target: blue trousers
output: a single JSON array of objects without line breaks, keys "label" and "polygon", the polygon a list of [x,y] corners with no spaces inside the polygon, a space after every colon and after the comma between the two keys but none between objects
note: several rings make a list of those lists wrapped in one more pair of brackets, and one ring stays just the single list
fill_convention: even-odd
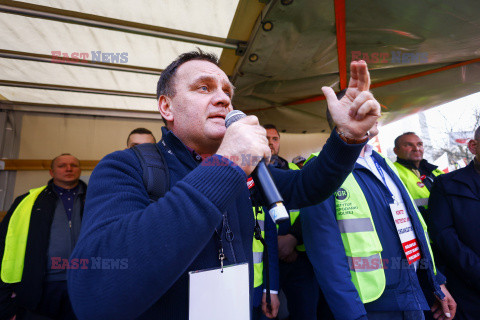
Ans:
[{"label": "blue trousers", "polygon": [[319,287],[311,264],[306,254],[304,253],[299,253],[296,261],[292,263],[279,262],[280,276],[280,287],[283,291],[287,299],[287,304],[290,320],[317,320],[316,312],[319,296]]}]

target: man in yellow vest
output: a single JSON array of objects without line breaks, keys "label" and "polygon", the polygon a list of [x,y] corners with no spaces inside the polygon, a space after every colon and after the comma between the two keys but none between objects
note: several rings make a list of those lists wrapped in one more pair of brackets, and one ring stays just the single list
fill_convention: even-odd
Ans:
[{"label": "man in yellow vest", "polygon": [[396,138],[394,142],[394,151],[397,156],[397,160],[394,164],[399,174],[400,178],[413,198],[422,215],[425,215],[431,188],[434,180],[437,176],[444,173],[435,166],[423,158],[424,150],[423,141],[413,132],[406,132]]},{"label": "man in yellow vest", "polygon": [[80,232],[87,185],[79,179],[81,172],[79,160],[75,157],[66,153],[52,159],[50,173],[52,178],[46,186],[33,189],[16,199],[2,222],[0,226],[0,255],[2,259],[1,268],[0,297],[0,319],[10,319],[16,315],[18,319],[44,317],[56,319],[76,319],[71,306],[67,289],[66,277],[68,268],[87,268],[87,261],[70,261],[69,257],[73,250]]},{"label": "man in yellow vest", "polygon": [[[290,320],[316,320],[316,310],[319,293],[318,285],[315,280],[315,276],[311,265],[305,252],[302,236],[302,229],[298,210],[290,210],[290,220],[282,223],[278,226],[278,248],[280,279],[280,288],[285,294],[287,301],[287,306]],[[279,156],[280,142],[280,136],[276,127],[270,123],[264,126],[267,132],[267,137],[272,156],[270,162],[274,167],[286,170],[300,170],[295,164],[291,163]]]},{"label": "man in yellow vest", "polygon": [[[456,304],[445,286],[445,278],[437,272],[429,244],[426,226],[413,201],[399,178],[394,165],[388,160],[375,151],[367,144],[362,151],[352,172],[335,194],[321,204],[301,210],[304,241],[307,253],[313,265],[317,279],[328,304],[336,319],[370,319],[392,320],[401,319],[424,320],[423,310],[433,309],[435,319],[451,319],[455,316]],[[370,139],[378,134],[378,130],[375,125],[368,134]],[[424,292],[433,292],[434,296],[425,296]],[[428,297],[434,300],[427,302]]]}]

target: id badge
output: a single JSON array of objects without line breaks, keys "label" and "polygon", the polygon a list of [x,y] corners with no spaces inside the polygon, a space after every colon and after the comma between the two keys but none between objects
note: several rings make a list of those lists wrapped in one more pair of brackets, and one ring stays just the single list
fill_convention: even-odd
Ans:
[{"label": "id badge", "polygon": [[390,208],[401,243],[406,257],[409,264],[411,264],[421,259],[421,255],[420,250],[413,228],[410,218],[407,213],[407,211],[403,203],[394,202],[396,203],[390,204]]},{"label": "id badge", "polygon": [[223,267],[223,273],[221,268],[209,269],[189,272],[189,320],[223,320],[227,319],[232,320],[250,320],[249,287],[249,274],[248,263],[244,263]]}]

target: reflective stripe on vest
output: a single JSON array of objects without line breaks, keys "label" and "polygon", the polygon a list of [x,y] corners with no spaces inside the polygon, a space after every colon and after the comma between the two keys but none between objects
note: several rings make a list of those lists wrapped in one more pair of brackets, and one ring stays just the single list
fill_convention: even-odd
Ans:
[{"label": "reflective stripe on vest", "polygon": [[33,206],[38,196],[47,186],[42,187],[30,190],[28,195],[21,201],[13,213],[10,219],[5,240],[5,246],[1,269],[1,278],[4,283],[16,283],[21,281],[24,267],[25,255],[31,215]]},{"label": "reflective stripe on vest", "polygon": [[[394,165],[400,178],[404,184],[406,188],[414,200],[416,205],[421,207],[428,208],[428,199],[430,195],[430,192],[425,186],[421,187],[419,186],[424,184],[421,179],[410,169],[395,161]],[[445,173],[440,170],[436,169],[431,172],[435,177],[439,175]]]},{"label": "reflective stripe on vest", "polygon": [[350,270],[352,270],[355,272],[368,272],[378,270],[382,265],[381,255],[379,254],[374,254],[374,255],[366,257],[347,257]]},{"label": "reflective stripe on vest", "polygon": [[[264,247],[260,240],[256,240],[254,235],[253,238],[253,259],[254,281],[254,287],[257,287],[263,284],[263,257]],[[261,230],[261,235],[265,240],[265,214],[262,207],[260,207],[260,211],[257,217],[258,222]],[[253,213],[255,217],[255,208],[253,208]]]},{"label": "reflective stripe on vest", "polygon": [[426,208],[428,207],[428,198],[421,198],[417,199],[414,199],[415,205],[418,207],[422,206]]}]

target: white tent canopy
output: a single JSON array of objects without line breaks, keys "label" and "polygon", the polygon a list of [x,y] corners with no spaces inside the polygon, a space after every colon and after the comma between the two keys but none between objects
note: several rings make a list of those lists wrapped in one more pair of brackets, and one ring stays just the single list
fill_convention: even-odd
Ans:
[{"label": "white tent canopy", "polygon": [[[179,1],[165,0],[114,1],[110,0],[24,1],[0,0],[0,26],[2,30],[0,45],[0,94],[5,100],[1,106],[57,107],[61,114],[63,108],[89,108],[92,113],[96,110],[117,110],[137,112],[157,117],[155,95],[158,75],[178,54],[198,48],[219,54],[223,67],[238,89],[233,103],[238,108],[259,116],[262,121],[273,122],[288,132],[321,132],[328,130],[324,120],[325,104],[320,88],[326,84],[338,90],[346,86],[349,62],[354,58],[366,58],[369,63],[373,82],[372,90],[385,109],[387,121],[443,103],[480,90],[480,40],[480,3],[470,0],[460,0],[452,4],[410,1],[399,3],[393,0],[380,1],[232,0]],[[75,57],[87,57],[85,61],[52,62],[52,56],[59,53]],[[98,60],[99,52],[104,53],[103,62],[92,63],[92,58]],[[108,54],[113,54],[114,63]]]}]

